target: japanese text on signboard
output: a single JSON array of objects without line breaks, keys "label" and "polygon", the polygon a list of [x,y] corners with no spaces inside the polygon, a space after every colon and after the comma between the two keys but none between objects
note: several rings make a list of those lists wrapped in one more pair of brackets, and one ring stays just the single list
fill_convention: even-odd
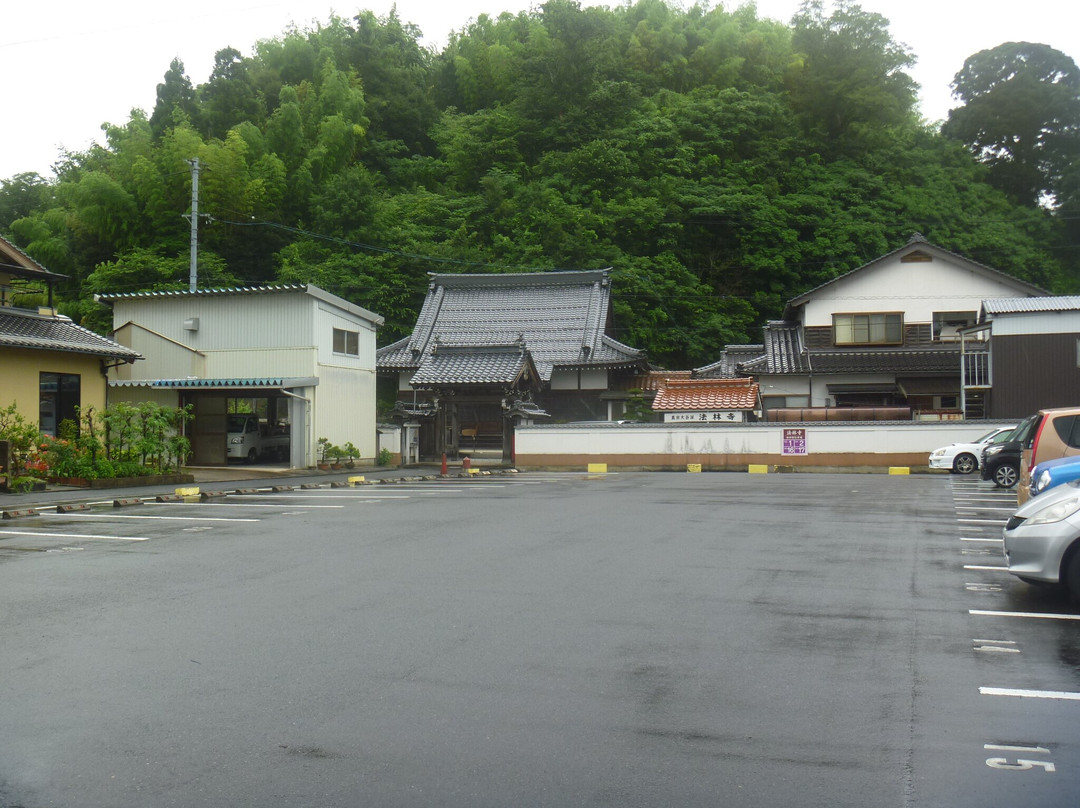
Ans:
[{"label": "japanese text on signboard", "polygon": [[734,411],[698,411],[694,412],[673,412],[665,413],[665,422],[744,422],[744,416],[742,412]]},{"label": "japanese text on signboard", "polygon": [[806,429],[802,428],[785,428],[783,431],[783,442],[782,455],[807,455]]}]

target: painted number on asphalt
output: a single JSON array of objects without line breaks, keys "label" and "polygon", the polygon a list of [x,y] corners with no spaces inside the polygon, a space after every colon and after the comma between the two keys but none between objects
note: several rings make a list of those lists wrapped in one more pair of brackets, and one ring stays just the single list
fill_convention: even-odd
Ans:
[{"label": "painted number on asphalt", "polygon": [[[1039,760],[1017,757],[1013,760],[1013,754],[1008,757],[991,757],[986,760],[986,765],[995,769],[1014,771],[1031,771],[1037,769],[1048,774],[1056,772],[1055,764],[1047,760]],[[1041,747],[1036,747],[984,744],[984,750],[1020,754],[1041,755],[1049,755],[1051,750]]]}]

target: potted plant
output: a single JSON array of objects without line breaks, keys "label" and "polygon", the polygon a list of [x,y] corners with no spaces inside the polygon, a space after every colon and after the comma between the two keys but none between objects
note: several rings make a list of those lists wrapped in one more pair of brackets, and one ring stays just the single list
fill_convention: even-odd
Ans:
[{"label": "potted plant", "polygon": [[359,450],[350,442],[346,442],[342,448],[347,458],[345,465],[346,468],[351,469],[355,467],[355,463],[354,458],[359,457]]},{"label": "potted plant", "polygon": [[341,460],[344,455],[344,452],[341,447],[332,444],[327,447],[327,454],[332,458],[330,468],[334,470],[338,470],[342,468]]},{"label": "potted plant", "polygon": [[321,470],[329,470],[330,467],[328,458],[331,445],[328,438],[324,437],[320,437],[317,441],[319,449],[319,458],[316,466]]}]

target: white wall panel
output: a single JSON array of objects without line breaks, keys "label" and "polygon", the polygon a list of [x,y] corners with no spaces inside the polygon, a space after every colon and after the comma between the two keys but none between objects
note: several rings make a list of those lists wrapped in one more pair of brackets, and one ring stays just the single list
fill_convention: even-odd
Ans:
[{"label": "white wall panel", "polygon": [[913,422],[909,423],[867,424],[832,423],[678,426],[670,424],[625,425],[596,428],[545,425],[518,427],[515,431],[515,450],[520,455],[633,455],[650,454],[669,456],[675,454],[782,454],[784,428],[805,428],[809,454],[887,454],[932,451],[949,443],[974,440],[998,423],[985,422]]},{"label": "white wall panel", "polygon": [[314,361],[314,352],[309,348],[294,348],[221,350],[209,352],[206,359],[206,378],[241,378],[309,377],[317,375],[317,367]]},{"label": "white wall panel", "polygon": [[1080,312],[1035,312],[1031,313],[1002,315],[994,316],[992,330],[993,336],[1011,336],[1037,334],[1049,334],[1080,333]]},{"label": "white wall panel", "polygon": [[334,368],[323,367],[320,372],[320,383],[316,391],[316,404],[314,408],[314,420],[315,438],[326,437],[332,443],[340,446],[350,440],[360,451],[362,457],[370,459],[376,456],[375,410],[376,406],[375,374]]},{"label": "white wall panel", "polygon": [[897,258],[838,281],[820,290],[805,305],[804,325],[809,326],[832,326],[832,313],[889,312],[903,311],[906,324],[932,322],[934,312],[955,311],[978,311],[984,299],[1024,296],[1023,292],[1003,278],[999,280],[971,270],[945,259],[937,258],[929,262],[903,263]]}]

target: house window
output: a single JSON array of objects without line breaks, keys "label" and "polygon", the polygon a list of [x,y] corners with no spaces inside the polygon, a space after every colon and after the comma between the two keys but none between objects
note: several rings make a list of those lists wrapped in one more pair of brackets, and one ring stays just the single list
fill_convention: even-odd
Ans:
[{"label": "house window", "polygon": [[833,322],[834,344],[839,345],[888,344],[903,344],[903,313],[868,313],[866,314],[833,314]]},{"label": "house window", "polygon": [[39,428],[41,432],[57,438],[62,421],[71,420],[78,429],[78,409],[81,399],[81,378],[78,374],[44,373],[39,374]]},{"label": "house window", "polygon": [[359,332],[333,328],[333,352],[337,354],[343,354],[351,356],[359,356]]},{"label": "house window", "polygon": [[976,324],[977,319],[977,313],[973,311],[951,311],[949,312],[934,312],[933,317],[933,340],[938,341],[959,341],[959,330]]}]

